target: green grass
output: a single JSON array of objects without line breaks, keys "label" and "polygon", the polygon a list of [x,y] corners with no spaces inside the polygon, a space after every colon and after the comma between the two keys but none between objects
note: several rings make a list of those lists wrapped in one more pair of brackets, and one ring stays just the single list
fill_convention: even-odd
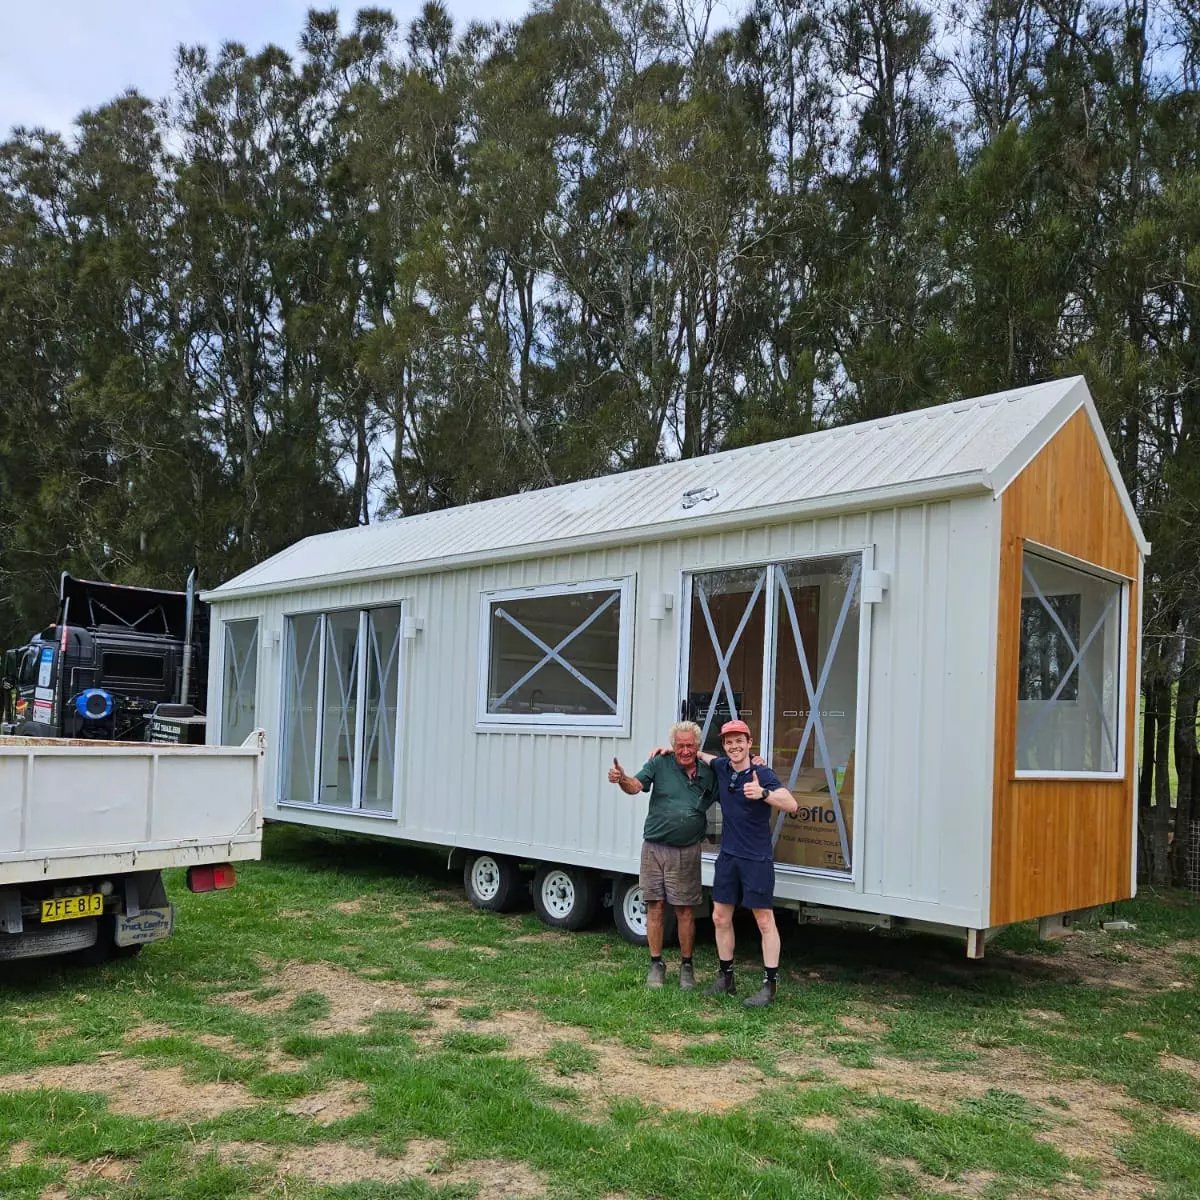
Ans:
[{"label": "green grass", "polygon": [[600,1058],[597,1051],[588,1046],[568,1041],[557,1041],[550,1047],[545,1056],[559,1075],[568,1076],[595,1072]]},{"label": "green grass", "polygon": [[[372,1200],[497,1194],[484,1170],[519,1164],[547,1197],[668,1197],[927,1198],[967,1191],[996,1200],[1084,1185],[1100,1196],[1116,1161],[1157,1200],[1200,1195],[1200,1085],[1197,1080],[1200,911],[1178,895],[1151,896],[1119,906],[1138,928],[1122,936],[1086,931],[1068,944],[1038,944],[1027,926],[1004,932],[981,963],[967,962],[960,944],[923,937],[785,925],[782,982],[776,1006],[754,1013],[674,988],[644,989],[645,952],[622,943],[610,926],[547,941],[532,913],[498,915],[472,910],[435,857],[386,843],[272,825],[263,863],[242,868],[234,891],[194,897],[169,879],[178,914],[176,937],[129,961],[88,970],[19,963],[0,976],[0,1073],[37,1072],[55,1085],[41,1090],[0,1090],[0,1198],[72,1200]],[[390,1155],[437,1143],[436,1167],[387,1180],[315,1170],[343,1155]],[[136,1080],[173,1089],[158,1112],[130,1100]],[[739,928],[741,977],[753,979],[757,941],[752,928]],[[1095,1127],[1099,1161],[1059,1131]],[[254,1161],[235,1161],[218,1149],[234,1142],[259,1147]],[[716,969],[709,932],[696,952],[701,975]],[[190,1098],[229,1095],[236,1106],[189,1109]],[[282,1175],[273,1155],[310,1165]]]}]

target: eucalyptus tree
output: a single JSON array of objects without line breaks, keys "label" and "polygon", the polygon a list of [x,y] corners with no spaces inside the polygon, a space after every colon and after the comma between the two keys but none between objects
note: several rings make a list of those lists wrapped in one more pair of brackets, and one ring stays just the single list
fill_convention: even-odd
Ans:
[{"label": "eucalyptus tree", "polygon": [[254,56],[230,42],[213,61],[202,47],[180,51],[174,134],[181,147],[174,166],[179,207],[178,251],[186,263],[186,288],[178,299],[184,307],[190,372],[199,389],[200,418],[209,441],[219,449],[223,463],[223,494],[209,501],[222,511],[229,565],[249,564],[310,530],[329,528],[345,512],[336,451],[325,436],[325,386],[316,351],[293,328],[318,283],[311,268],[317,197],[305,176],[299,122],[300,88],[288,56],[273,46]]},{"label": "eucalyptus tree", "polygon": [[937,402],[944,395],[947,381],[941,375],[945,319],[952,297],[946,286],[953,267],[946,261],[932,214],[932,200],[956,167],[955,146],[937,100],[945,65],[935,53],[933,13],[912,0],[869,0],[863,4],[831,0],[824,17],[823,30],[831,66],[839,86],[839,117],[848,128],[830,192],[836,209],[838,251],[842,262],[835,332],[840,373],[846,385],[839,390],[837,412],[842,419],[860,419]]}]

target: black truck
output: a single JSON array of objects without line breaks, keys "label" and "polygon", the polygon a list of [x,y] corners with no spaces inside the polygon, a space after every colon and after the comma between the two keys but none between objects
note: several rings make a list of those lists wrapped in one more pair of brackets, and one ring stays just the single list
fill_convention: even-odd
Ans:
[{"label": "black truck", "polygon": [[56,620],[23,646],[6,650],[0,689],[0,734],[73,739],[203,741],[203,712],[206,696],[208,610],[196,600],[194,570],[182,592],[81,580],[62,573]]}]

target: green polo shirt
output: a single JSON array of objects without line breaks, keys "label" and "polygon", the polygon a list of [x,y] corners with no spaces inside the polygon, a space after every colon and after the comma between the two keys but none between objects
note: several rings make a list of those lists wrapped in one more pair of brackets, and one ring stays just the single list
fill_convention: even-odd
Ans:
[{"label": "green polo shirt", "polygon": [[675,846],[688,846],[701,842],[707,827],[707,810],[718,799],[718,785],[713,769],[697,760],[695,776],[689,777],[672,755],[660,755],[648,761],[635,776],[650,793],[649,806],[643,834],[645,840]]}]

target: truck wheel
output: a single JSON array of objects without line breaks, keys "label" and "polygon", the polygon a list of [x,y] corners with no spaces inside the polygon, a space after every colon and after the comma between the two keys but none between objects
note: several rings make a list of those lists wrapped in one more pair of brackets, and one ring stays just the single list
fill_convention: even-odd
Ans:
[{"label": "truck wheel", "polygon": [[79,966],[91,966],[102,965],[111,960],[130,959],[140,954],[143,948],[141,944],[126,946],[117,945],[114,938],[115,928],[115,916],[105,915],[98,919],[98,928],[96,940],[93,944],[72,956],[72,961]]},{"label": "truck wheel", "polygon": [[33,926],[24,933],[15,935],[0,934],[0,962],[57,955],[86,953],[98,940],[97,920],[90,918],[66,922],[59,927]]},{"label": "truck wheel", "polygon": [[[636,876],[621,876],[614,881],[612,895],[612,908],[614,923],[619,934],[626,942],[645,947],[648,943],[646,919],[646,906],[642,896],[640,882]],[[674,944],[676,933],[676,919],[674,909],[669,905],[665,905],[663,921],[664,945]]]},{"label": "truck wheel", "polygon": [[487,853],[481,853],[468,856],[464,864],[464,885],[469,902],[478,909],[497,912],[508,912],[519,903],[524,882],[517,861],[507,856]]},{"label": "truck wheel", "polygon": [[594,921],[601,899],[601,890],[598,879],[591,871],[580,867],[543,864],[535,875],[533,891],[534,908],[541,920],[551,927],[570,930],[582,929]]}]

